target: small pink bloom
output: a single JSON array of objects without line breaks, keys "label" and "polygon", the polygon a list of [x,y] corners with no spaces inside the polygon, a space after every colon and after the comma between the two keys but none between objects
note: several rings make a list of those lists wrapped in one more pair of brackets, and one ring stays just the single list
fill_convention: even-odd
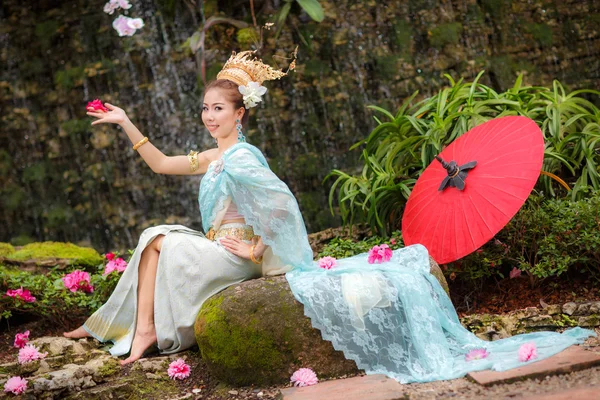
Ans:
[{"label": "small pink bloom", "polygon": [[336,266],[336,258],[328,256],[319,259],[318,262],[319,267],[325,269],[329,270]]},{"label": "small pink bloom", "polygon": [[168,376],[172,379],[177,379],[181,380],[186,378],[191,374],[191,369],[189,365],[185,363],[184,359],[179,358],[171,363],[168,368]]},{"label": "small pink bloom", "polygon": [[19,350],[18,359],[19,364],[26,364],[33,361],[42,359],[46,357],[48,353],[41,353],[37,347],[31,344],[28,344]]},{"label": "small pink bloom", "polygon": [[66,288],[73,292],[80,290],[84,292],[89,293],[93,292],[94,288],[90,283],[90,275],[88,272],[76,270],[64,276],[62,279]]},{"label": "small pink bloom", "polygon": [[91,112],[97,111],[108,112],[109,110],[103,104],[101,100],[97,99],[94,100],[87,103],[86,110],[89,111],[93,111]]},{"label": "small pink bloom", "polygon": [[111,261],[115,258],[115,254],[111,252],[105,254],[105,258],[110,261]]},{"label": "small pink bloom", "polygon": [[479,360],[482,359],[486,358],[490,354],[483,348],[477,348],[479,349],[474,349],[469,351],[465,356],[465,361]]},{"label": "small pink bloom", "polygon": [[143,19],[139,18],[128,19],[127,23],[129,27],[138,30],[136,29],[141,29],[144,25]]},{"label": "small pink bloom", "polygon": [[22,348],[26,345],[29,339],[29,337],[30,331],[28,330],[23,333],[17,333],[15,337],[14,343],[14,347],[21,349]]},{"label": "small pink bloom", "polygon": [[128,0],[117,0],[119,6],[124,9],[128,9],[132,7]]},{"label": "small pink bloom", "polygon": [[112,26],[118,33],[120,37],[125,36],[131,36],[135,33],[136,29],[129,26],[128,21],[131,19],[122,15],[118,16],[113,22]]},{"label": "small pink bloom", "polygon": [[111,0],[104,5],[103,11],[108,14],[111,15],[113,14],[115,10],[119,8],[119,5],[117,1],[115,0]]},{"label": "small pink bloom", "polygon": [[126,268],[128,264],[120,257],[110,261],[106,264],[105,269],[103,275],[106,275],[114,271],[123,272]]},{"label": "small pink bloom", "polygon": [[36,298],[31,295],[30,291],[21,287],[19,289],[11,290],[7,290],[6,294],[7,296],[19,299],[29,303],[35,302]]},{"label": "small pink bloom", "polygon": [[396,245],[396,243],[397,243],[395,238],[391,238],[390,243],[392,245]]},{"label": "small pink bloom", "polygon": [[18,376],[14,376],[7,380],[4,386],[4,392],[11,392],[16,395],[19,395],[25,392],[27,387],[27,380]]},{"label": "small pink bloom", "polygon": [[309,386],[314,385],[318,383],[318,379],[314,371],[308,368],[301,368],[296,371],[292,375],[290,380],[293,385],[299,387]]},{"label": "small pink bloom", "polygon": [[537,349],[535,343],[525,343],[519,348],[518,353],[519,360],[522,362],[526,362],[531,360],[537,358]]},{"label": "small pink bloom", "polygon": [[516,268],[517,267],[513,267],[513,269],[511,270],[509,275],[511,279],[516,278],[521,276],[521,270]]},{"label": "small pink bloom", "polygon": [[390,260],[393,254],[392,250],[391,250],[387,244],[383,244],[379,245],[376,245],[371,248],[368,253],[368,261],[371,265],[376,262],[379,263],[386,262]]}]

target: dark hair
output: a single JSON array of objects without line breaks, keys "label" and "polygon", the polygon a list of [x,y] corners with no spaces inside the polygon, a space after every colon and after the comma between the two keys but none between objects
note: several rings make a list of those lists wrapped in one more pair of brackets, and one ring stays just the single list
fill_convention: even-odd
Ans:
[{"label": "dark hair", "polygon": [[206,87],[204,91],[204,96],[210,89],[221,89],[226,99],[233,103],[236,110],[244,106],[244,114],[241,121],[242,125],[246,126],[248,122],[249,118],[249,110],[245,108],[243,101],[243,95],[239,92],[237,84],[229,80],[223,79],[216,79],[218,80],[211,81]]}]

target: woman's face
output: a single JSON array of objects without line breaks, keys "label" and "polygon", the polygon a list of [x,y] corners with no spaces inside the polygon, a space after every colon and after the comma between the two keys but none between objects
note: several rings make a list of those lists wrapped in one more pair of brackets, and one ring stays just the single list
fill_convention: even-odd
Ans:
[{"label": "woman's face", "polygon": [[204,124],[209,131],[212,137],[217,139],[227,137],[232,134],[237,134],[236,129],[236,120],[242,118],[244,112],[239,109],[235,110],[235,105],[225,97],[220,89],[211,89],[205,94],[202,112],[202,120]]}]

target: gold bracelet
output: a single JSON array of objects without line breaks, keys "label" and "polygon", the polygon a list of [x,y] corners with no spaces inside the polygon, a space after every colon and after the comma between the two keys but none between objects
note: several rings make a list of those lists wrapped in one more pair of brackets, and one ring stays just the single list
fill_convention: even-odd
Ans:
[{"label": "gold bracelet", "polygon": [[190,168],[191,172],[194,172],[199,169],[198,152],[196,151],[190,150],[189,154],[187,156],[190,164]]},{"label": "gold bracelet", "polygon": [[144,144],[148,142],[149,141],[148,137],[145,137],[137,143],[132,147],[134,151],[135,150],[136,150]]},{"label": "gold bracelet", "polygon": [[253,245],[250,250],[250,257],[251,261],[255,264],[261,264],[263,258],[262,256],[257,260],[254,255],[254,250],[256,246],[257,245]]}]

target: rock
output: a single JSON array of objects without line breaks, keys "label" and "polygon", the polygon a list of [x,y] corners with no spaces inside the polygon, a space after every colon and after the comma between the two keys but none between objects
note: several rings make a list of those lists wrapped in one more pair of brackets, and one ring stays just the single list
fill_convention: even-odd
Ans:
[{"label": "rock", "polygon": [[596,314],[592,315],[579,317],[578,321],[578,325],[582,327],[589,327],[587,328],[593,327],[600,326],[600,317]]},{"label": "rock", "polygon": [[570,303],[565,303],[562,308],[564,314],[566,314],[570,316],[576,311],[578,307],[576,303],[572,302],[568,302]]},{"label": "rock", "polygon": [[599,302],[595,302],[591,303],[589,310],[590,313],[592,314],[596,314],[600,313],[600,300]]},{"label": "rock", "polygon": [[[251,280],[229,288],[213,296],[205,302],[196,320],[195,329],[196,338],[202,357],[211,373],[221,380],[233,385],[268,384],[289,382],[289,378],[296,369],[309,365],[314,369],[319,371],[319,376],[324,378],[357,372],[356,363],[345,358],[342,352],[335,350],[330,342],[322,339],[320,331],[312,327],[310,319],[305,316],[302,304],[296,301],[284,276],[278,276]],[[436,271],[435,275],[448,290],[438,265],[432,262],[432,270]]]},{"label": "rock", "polygon": [[91,248],[77,246],[71,243],[51,242],[37,242],[28,244],[6,255],[2,259],[5,263],[19,265],[23,269],[27,270],[36,269],[36,267],[51,267],[57,265],[61,268],[71,265],[77,265],[87,267],[95,267],[103,262],[103,257],[95,250]]},{"label": "rock", "polygon": [[556,305],[549,305],[545,310],[548,315],[557,315],[561,313],[562,313],[562,309],[560,305]]}]

